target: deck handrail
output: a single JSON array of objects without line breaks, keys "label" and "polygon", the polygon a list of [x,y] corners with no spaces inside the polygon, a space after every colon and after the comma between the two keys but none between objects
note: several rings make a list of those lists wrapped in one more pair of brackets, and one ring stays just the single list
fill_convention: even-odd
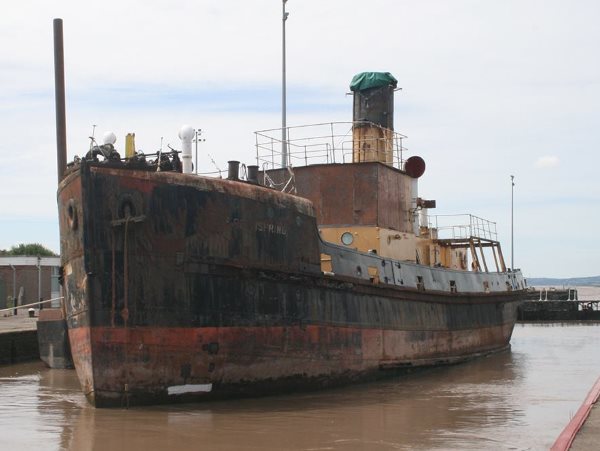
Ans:
[{"label": "deck handrail", "polygon": [[[355,121],[353,122],[328,122],[286,127],[286,144],[288,148],[288,160],[291,166],[306,166],[312,164],[351,163],[354,149],[353,144],[353,127],[367,125],[378,128],[385,132],[382,138],[369,138],[373,140],[383,140],[390,141],[392,153],[392,166],[401,169],[403,164],[403,153],[407,150],[403,145],[403,140],[406,136],[368,121]],[[267,169],[276,169],[281,168],[282,128],[255,131],[256,164]]]},{"label": "deck handrail", "polygon": [[[471,214],[455,214],[451,215],[432,215],[428,217],[428,224],[429,228],[438,230],[438,239],[467,239],[474,238],[492,241],[497,241],[497,230],[496,223]],[[446,219],[460,218],[464,220],[452,223],[447,223]],[[445,236],[449,232],[449,236]]]}]

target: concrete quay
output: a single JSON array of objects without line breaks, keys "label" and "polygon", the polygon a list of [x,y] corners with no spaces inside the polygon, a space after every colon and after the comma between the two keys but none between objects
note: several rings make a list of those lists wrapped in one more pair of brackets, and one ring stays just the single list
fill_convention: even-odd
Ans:
[{"label": "concrete quay", "polygon": [[19,311],[19,314],[14,316],[0,316],[0,365],[9,364],[39,359],[39,346],[37,336],[37,317],[30,318],[27,311]]}]

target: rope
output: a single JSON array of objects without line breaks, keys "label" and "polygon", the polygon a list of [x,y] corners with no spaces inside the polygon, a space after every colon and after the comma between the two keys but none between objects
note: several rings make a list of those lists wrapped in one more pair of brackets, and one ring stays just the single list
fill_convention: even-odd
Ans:
[{"label": "rope", "polygon": [[56,300],[61,300],[65,297],[60,296],[62,297],[59,297],[43,301],[40,301],[28,304],[4,309],[0,309],[0,313],[3,312],[7,312],[12,311],[16,309],[21,309],[41,304],[49,303]]},{"label": "rope", "polygon": [[111,327],[115,328],[116,297],[116,271],[115,264],[116,266],[115,259],[115,231],[113,227],[112,234],[112,276],[111,280],[112,286],[112,293],[111,316]]},{"label": "rope", "polygon": [[124,316],[125,327],[127,327],[129,317],[128,302],[128,251],[127,247],[128,241],[128,225],[130,220],[130,216],[127,216],[125,224],[124,235],[123,265],[124,267],[123,271],[124,285],[124,292],[123,294],[124,306],[123,310]]},{"label": "rope", "polygon": [[124,232],[124,249],[123,262],[124,268],[123,272],[124,284],[124,290],[123,297],[124,303],[123,314],[125,333],[125,347],[124,351],[125,357],[125,382],[122,403],[125,402],[125,407],[129,409],[130,400],[129,391],[129,363],[128,358],[129,336],[128,321],[129,317],[128,302],[128,246],[128,226],[131,216],[126,217]]}]

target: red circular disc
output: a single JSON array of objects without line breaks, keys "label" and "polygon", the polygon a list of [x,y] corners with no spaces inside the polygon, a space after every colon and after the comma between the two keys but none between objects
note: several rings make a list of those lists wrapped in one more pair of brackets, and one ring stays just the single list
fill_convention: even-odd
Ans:
[{"label": "red circular disc", "polygon": [[426,166],[425,161],[421,157],[417,156],[412,156],[405,161],[404,167],[404,171],[410,176],[414,178],[419,178],[424,174]]}]

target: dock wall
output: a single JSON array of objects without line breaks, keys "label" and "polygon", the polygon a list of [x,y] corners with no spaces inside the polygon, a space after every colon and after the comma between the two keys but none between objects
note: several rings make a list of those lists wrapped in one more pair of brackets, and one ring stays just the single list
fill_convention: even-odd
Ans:
[{"label": "dock wall", "polygon": [[600,321],[600,311],[598,307],[599,301],[525,301],[520,304],[518,311],[518,321]]},{"label": "dock wall", "polygon": [[12,331],[0,333],[0,365],[9,364],[39,359],[40,358],[37,334],[37,330],[26,330],[24,331]]}]

